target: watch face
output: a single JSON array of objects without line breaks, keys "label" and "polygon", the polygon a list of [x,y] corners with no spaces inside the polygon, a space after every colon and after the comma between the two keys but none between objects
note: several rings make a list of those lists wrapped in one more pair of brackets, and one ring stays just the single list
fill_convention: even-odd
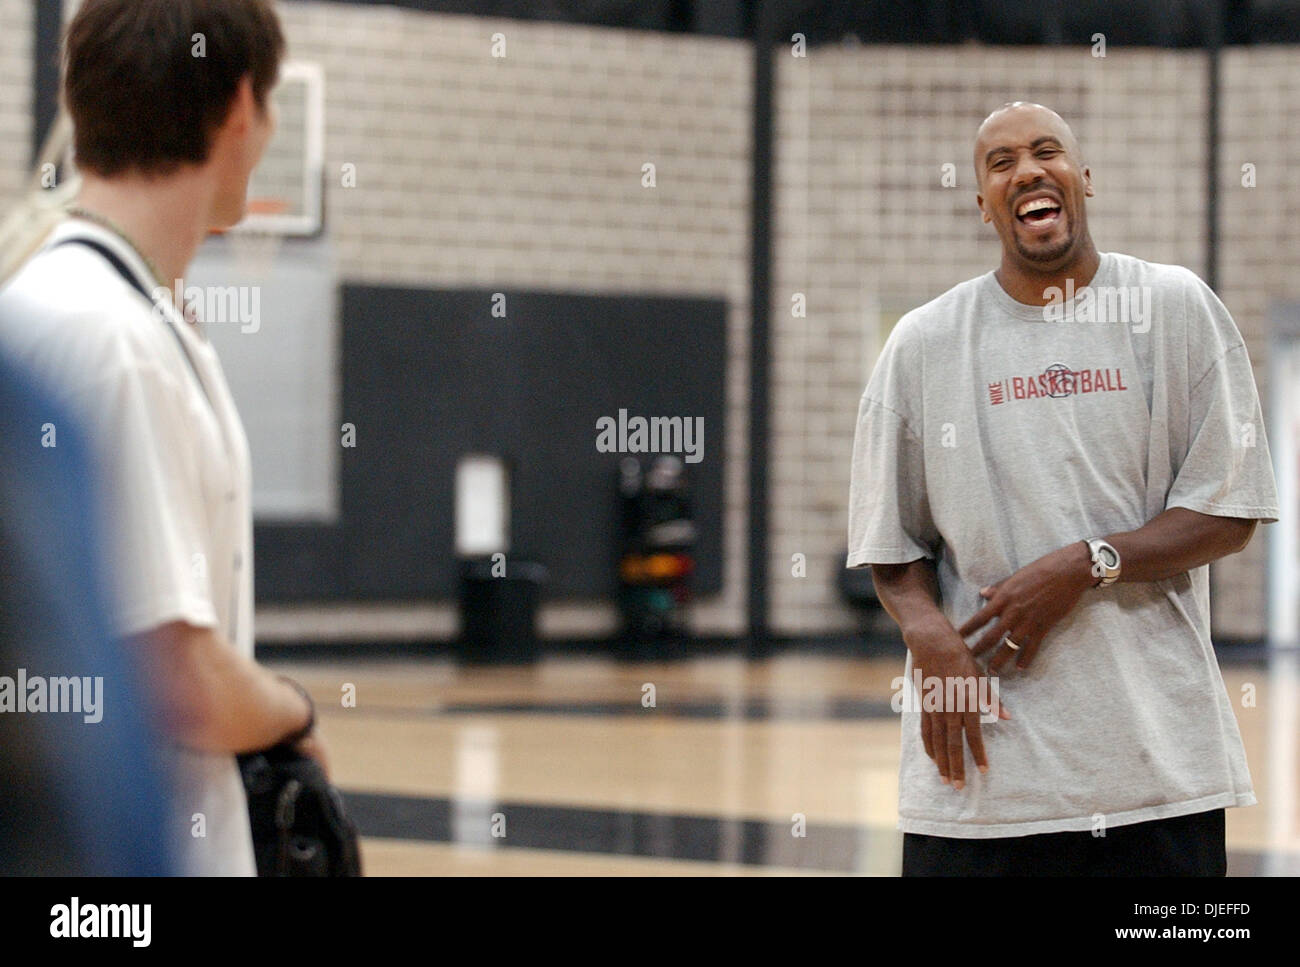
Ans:
[{"label": "watch face", "polygon": [[1119,557],[1114,548],[1108,545],[1102,545],[1098,550],[1100,559],[1106,568],[1115,568],[1119,563]]}]

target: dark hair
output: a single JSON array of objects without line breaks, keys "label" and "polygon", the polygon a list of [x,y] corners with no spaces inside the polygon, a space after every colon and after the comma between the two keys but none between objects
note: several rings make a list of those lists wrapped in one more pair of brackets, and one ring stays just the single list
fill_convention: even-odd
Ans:
[{"label": "dark hair", "polygon": [[270,0],[86,0],[66,30],[64,96],[74,127],[74,147],[78,166],[106,177],[133,170],[151,174],[167,174],[185,163],[203,164],[208,158],[212,132],[225,120],[240,80],[248,75],[257,105],[264,110],[269,90],[276,82],[286,43]]}]

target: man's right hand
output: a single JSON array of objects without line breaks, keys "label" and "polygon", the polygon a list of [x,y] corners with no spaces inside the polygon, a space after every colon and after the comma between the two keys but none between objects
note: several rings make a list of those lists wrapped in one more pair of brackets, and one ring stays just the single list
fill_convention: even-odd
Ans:
[{"label": "man's right hand", "polygon": [[[950,782],[958,791],[965,787],[965,771],[964,747],[967,743],[981,773],[987,773],[989,768],[981,730],[980,698],[985,698],[1002,720],[1012,716],[998,700],[997,694],[987,682],[988,675],[979,667],[966,644],[953,627],[940,613],[905,632],[904,639],[913,656],[913,668],[921,673],[922,693],[917,696],[921,709],[921,735],[926,754],[934,761],[945,784]],[[939,710],[927,710],[926,695],[931,693],[930,681],[937,678],[942,697]],[[958,698],[961,691],[960,705],[949,700]],[[948,683],[956,681],[961,684],[950,688]]]},{"label": "man's right hand", "polygon": [[[937,765],[942,780],[961,790],[965,785],[964,748],[967,743],[981,772],[989,771],[982,739],[979,707],[980,685],[987,677],[979,668],[968,646],[943,613],[934,561],[924,558],[900,564],[872,564],[872,578],[881,603],[898,624],[913,660],[913,669],[921,671],[921,730],[925,751]],[[953,677],[965,685],[965,711],[925,711],[926,678],[937,676],[946,702],[948,680]],[[1012,716],[998,701],[987,683],[983,694],[997,705],[999,718],[1008,719]]]}]

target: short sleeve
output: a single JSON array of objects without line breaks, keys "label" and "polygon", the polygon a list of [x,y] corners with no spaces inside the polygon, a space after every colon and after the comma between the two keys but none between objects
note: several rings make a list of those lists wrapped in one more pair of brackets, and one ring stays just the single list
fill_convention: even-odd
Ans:
[{"label": "short sleeve", "polygon": [[1188,341],[1202,353],[1211,354],[1201,363],[1202,373],[1192,370],[1188,397],[1186,453],[1174,453],[1174,476],[1165,508],[1181,507],[1209,515],[1275,522],[1278,518],[1278,499],[1264,422],[1249,353],[1226,308],[1210,289],[1197,278],[1187,296]]},{"label": "short sleeve", "polygon": [[123,636],[141,633],[173,621],[183,621],[197,627],[215,627],[217,623],[206,557],[206,517],[188,401],[171,376],[151,366],[137,364],[95,381],[77,394],[95,453],[102,512],[106,525],[106,571],[113,594],[114,631]]},{"label": "short sleeve", "polygon": [[864,396],[860,405],[853,453],[849,510],[849,567],[910,562],[922,558],[934,558],[939,536],[932,519],[925,483],[924,447],[922,442],[901,415],[877,400]]}]

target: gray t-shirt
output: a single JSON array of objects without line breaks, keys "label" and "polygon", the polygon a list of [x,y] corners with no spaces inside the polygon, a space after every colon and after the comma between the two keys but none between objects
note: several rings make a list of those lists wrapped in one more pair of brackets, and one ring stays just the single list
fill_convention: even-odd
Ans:
[{"label": "gray t-shirt", "polygon": [[[1244,342],[1224,305],[1192,271],[1105,252],[1093,282],[1046,310],[1013,301],[991,272],[957,286],[902,318],[888,339],[861,402],[853,457],[848,566],[934,559],[945,615],[957,627],[983,606],[978,589],[1071,542],[1139,528],[1167,508],[1182,507],[1209,515],[1276,521],[1276,490],[1252,368]],[[982,726],[991,771],[981,776],[967,749],[964,791],[942,784],[921,743],[918,701],[903,704],[899,829],[908,832],[969,839],[1095,829],[1098,813],[1109,827],[1255,803],[1244,750],[1210,641],[1208,566],[1170,579],[1089,590],[1048,635],[1027,671],[1004,667],[998,685],[1013,719]],[[913,681],[910,652],[904,680]]]}]

